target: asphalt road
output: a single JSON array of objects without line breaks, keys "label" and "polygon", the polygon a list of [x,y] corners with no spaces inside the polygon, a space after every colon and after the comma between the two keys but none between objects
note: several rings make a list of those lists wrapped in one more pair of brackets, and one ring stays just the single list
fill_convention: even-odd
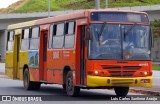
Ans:
[{"label": "asphalt road", "polygon": [[[61,86],[61,85],[50,84],[46,85],[47,84],[42,84],[41,89],[37,91],[26,91],[23,87],[23,81],[8,79],[4,78],[0,78],[0,95],[8,95],[6,94],[11,95],[48,95],[59,96],[63,96],[67,98],[66,93]],[[93,90],[82,89],[81,91],[81,95],[80,97],[85,99],[86,98],[92,96],[96,98],[97,99],[98,99],[97,96],[100,96],[105,98],[105,96],[110,95],[115,95],[114,91],[105,89],[91,89]],[[129,93],[129,95],[135,95],[137,94]]]},{"label": "asphalt road", "polygon": [[160,71],[153,71],[153,76],[152,74],[153,78],[153,86],[160,86]]},{"label": "asphalt road", "polygon": [[[32,104],[51,104],[49,103],[56,104],[149,104],[152,102],[152,104],[159,104],[159,102],[157,101],[153,102],[153,101],[107,101],[110,100],[108,96],[110,96],[115,95],[114,91],[110,90],[81,90],[81,95],[78,97],[68,97],[65,92],[60,85],[42,85],[41,89],[38,91],[28,91],[24,90],[22,81],[15,80],[3,78],[0,78],[0,95],[30,95],[28,96],[37,95],[41,96],[50,95],[46,97],[50,97],[56,101],[48,102],[49,101],[41,102],[32,102]],[[31,102],[0,102],[0,104],[23,104],[28,103],[26,104],[31,104]],[[130,96],[135,96],[133,97],[139,96],[139,97],[143,96],[143,95],[131,93],[127,94]]]},{"label": "asphalt road", "polygon": [[[39,91],[28,91],[24,90],[23,86],[23,82],[22,81],[9,79],[4,78],[0,78],[0,95],[27,95],[31,96],[38,95],[49,95],[54,100],[56,101],[52,102],[33,102],[31,103],[40,104],[48,103],[57,104],[67,104],[65,103],[72,104],[108,104],[127,104],[127,103],[130,104],[150,104],[151,102],[147,101],[118,101],[120,102],[114,101],[106,101],[111,99],[108,97],[116,94],[115,93],[113,90],[109,90],[105,89],[105,90],[100,89],[92,90],[81,90],[81,95],[78,97],[68,97],[65,92],[60,85],[44,85],[44,83]],[[129,93],[128,96],[143,96],[143,95],[131,93]],[[154,102],[152,100],[152,103],[152,104],[156,104],[160,103],[158,101]],[[159,74],[155,73],[157,74],[154,74],[158,79],[159,75]],[[12,104],[17,104],[17,102],[9,102]],[[4,104],[7,102],[0,102],[0,103]],[[26,103],[28,102],[23,102],[23,104]],[[7,104],[9,103],[8,101]],[[19,101],[18,104],[20,103]]]}]

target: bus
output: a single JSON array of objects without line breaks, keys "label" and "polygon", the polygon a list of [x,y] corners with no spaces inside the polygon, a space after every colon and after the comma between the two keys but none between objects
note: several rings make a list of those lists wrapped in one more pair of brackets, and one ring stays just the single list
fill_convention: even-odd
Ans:
[{"label": "bus", "polygon": [[149,88],[152,87],[152,69],[151,50],[153,41],[151,28],[149,18],[147,13],[143,12],[124,10],[106,10],[88,10],[75,13],[68,14],[52,17],[35,20],[16,24],[9,25],[8,29],[6,59],[6,75],[13,79],[19,80],[23,80],[23,85],[26,90],[39,90],[42,83],[43,84],[57,84],[62,85],[68,96],[78,96],[80,93],[80,89],[114,89],[116,96],[126,96],[129,91],[129,87],[145,87]]}]

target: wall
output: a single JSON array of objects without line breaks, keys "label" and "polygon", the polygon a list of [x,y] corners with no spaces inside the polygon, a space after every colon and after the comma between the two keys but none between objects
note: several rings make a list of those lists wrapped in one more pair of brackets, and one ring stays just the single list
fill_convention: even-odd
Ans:
[{"label": "wall", "polygon": [[2,54],[2,59],[6,58],[5,57],[6,45],[7,36],[6,33],[6,30],[0,30],[0,54]]}]

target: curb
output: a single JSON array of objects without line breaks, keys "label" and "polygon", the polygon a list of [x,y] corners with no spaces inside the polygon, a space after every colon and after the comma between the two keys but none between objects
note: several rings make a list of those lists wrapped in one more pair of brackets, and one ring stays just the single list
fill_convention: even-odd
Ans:
[{"label": "curb", "polygon": [[6,76],[4,72],[0,72],[0,78],[10,78]]},{"label": "curb", "polygon": [[148,90],[136,89],[130,89],[129,92],[140,94],[150,95],[155,96],[160,96],[160,92]]},{"label": "curb", "polygon": [[1,78],[10,79],[10,78],[5,75],[0,75],[0,80]]},{"label": "curb", "polygon": [[5,78],[7,76],[3,75],[0,75],[0,78]]},{"label": "curb", "polygon": [[0,72],[0,76],[2,75],[6,75],[5,74],[4,72]]}]

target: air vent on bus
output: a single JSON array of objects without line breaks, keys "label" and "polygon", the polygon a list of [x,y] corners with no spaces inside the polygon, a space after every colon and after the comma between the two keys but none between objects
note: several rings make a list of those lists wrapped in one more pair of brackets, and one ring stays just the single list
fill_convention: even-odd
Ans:
[{"label": "air vent on bus", "polygon": [[102,68],[105,69],[116,69],[121,70],[121,66],[114,66],[106,65],[102,65]]},{"label": "air vent on bus", "polygon": [[120,72],[114,71],[109,71],[110,75],[114,77],[115,76],[133,76],[133,74],[137,71],[118,71]]},{"label": "air vent on bus", "polygon": [[107,70],[110,74],[110,75],[114,77],[115,76],[133,76],[133,75],[137,70],[141,69],[141,66],[116,66],[106,65],[102,65],[102,68]]},{"label": "air vent on bus", "polygon": [[141,66],[123,66],[123,69],[126,70],[137,70],[141,69]]}]

